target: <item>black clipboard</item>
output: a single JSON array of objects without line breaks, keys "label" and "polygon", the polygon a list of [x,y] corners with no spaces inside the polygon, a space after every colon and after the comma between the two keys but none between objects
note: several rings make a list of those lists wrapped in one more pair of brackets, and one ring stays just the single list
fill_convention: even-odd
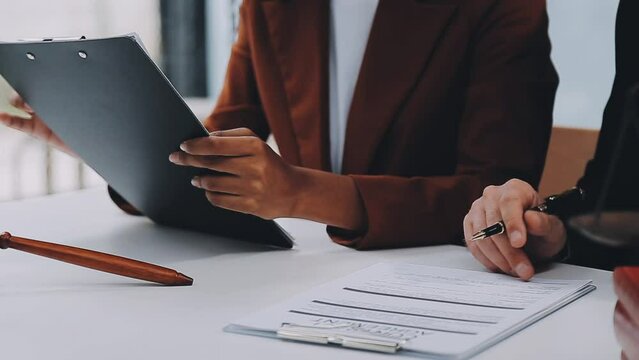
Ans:
[{"label": "black clipboard", "polygon": [[55,133],[122,196],[155,223],[285,248],[292,248],[293,241],[275,222],[215,207],[208,203],[202,191],[193,187],[189,181],[196,175],[201,175],[204,170],[174,166],[168,160],[169,154],[178,150],[179,144],[185,140],[209,135],[206,130],[133,35],[101,39],[48,39],[7,43],[0,43],[0,73],[40,116]]}]

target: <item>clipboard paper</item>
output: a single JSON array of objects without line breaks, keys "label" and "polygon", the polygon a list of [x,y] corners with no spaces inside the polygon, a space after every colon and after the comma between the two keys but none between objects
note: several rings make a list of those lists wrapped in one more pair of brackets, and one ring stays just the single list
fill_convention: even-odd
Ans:
[{"label": "clipboard paper", "polygon": [[595,289],[591,280],[556,280],[537,277],[527,282],[501,274],[410,264],[380,263],[316,288],[269,308],[238,320],[224,329],[229,332],[270,337],[370,351],[428,356],[441,359],[466,359],[486,349]]}]

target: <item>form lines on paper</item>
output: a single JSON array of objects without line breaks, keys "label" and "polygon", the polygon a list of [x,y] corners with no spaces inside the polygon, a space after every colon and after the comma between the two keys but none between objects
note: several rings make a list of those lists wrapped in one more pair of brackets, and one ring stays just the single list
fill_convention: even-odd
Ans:
[{"label": "form lines on paper", "polygon": [[417,297],[404,295],[384,293],[380,292],[376,292],[358,289],[348,287],[344,287],[343,290],[369,294],[376,295],[385,296],[408,299],[428,301],[454,304],[472,306],[491,308],[513,310],[524,310],[524,308],[492,305],[472,303],[452,301],[448,300],[443,300],[428,298]]},{"label": "form lines on paper", "polygon": [[343,320],[360,322],[367,323],[372,323],[376,324],[393,326],[423,330],[441,332],[452,333],[466,335],[477,335],[477,332],[468,332],[449,330],[434,328],[421,327],[384,322],[369,320],[365,320],[354,318],[343,317],[323,314],[313,313],[295,310],[289,310],[290,313],[293,313],[303,315],[331,318]]},{"label": "form lines on paper", "polygon": [[493,321],[485,321],[479,320],[463,319],[431,315],[418,314],[405,312],[363,307],[342,304],[327,302],[319,300],[314,300],[311,302],[319,304],[340,307],[349,308],[353,309],[370,311],[387,313],[394,314],[412,316],[445,320],[465,322],[487,324],[496,324],[499,322]]}]

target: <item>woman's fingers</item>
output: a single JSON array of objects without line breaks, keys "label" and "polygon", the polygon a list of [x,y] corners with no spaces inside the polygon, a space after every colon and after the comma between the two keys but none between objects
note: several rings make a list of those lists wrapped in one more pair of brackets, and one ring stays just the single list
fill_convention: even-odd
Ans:
[{"label": "woman's fingers", "polygon": [[209,202],[214,206],[229,210],[248,214],[252,214],[258,206],[253,199],[235,195],[215,192],[206,191],[206,197]]},{"label": "woman's fingers", "polygon": [[172,153],[169,157],[169,161],[177,165],[194,167],[208,169],[228,174],[239,175],[247,168],[248,159],[241,157],[213,156],[206,156],[192,155],[181,151]]},{"label": "woman's fingers", "polygon": [[33,124],[32,120],[27,120],[17,117],[6,114],[0,114],[0,122],[11,128],[30,134],[34,133],[33,132]]},{"label": "woman's fingers", "polygon": [[192,185],[207,191],[227,194],[236,195],[240,195],[244,193],[248,190],[248,186],[244,184],[244,180],[239,177],[232,175],[208,175],[206,176],[197,176],[192,179]]},{"label": "woman's fingers", "polygon": [[6,114],[0,114],[0,123],[1,123],[9,127],[20,131],[30,135],[40,140],[48,143],[73,156],[77,156],[71,149],[67,147],[65,143],[55,134],[51,130],[35,113],[31,119],[24,119]]},{"label": "woman's fingers", "polygon": [[31,119],[24,119],[19,117],[13,116],[6,114],[0,114],[0,121],[7,126],[26,133],[34,136],[44,141],[50,141],[53,136],[54,136],[52,132],[37,115],[34,114]]},{"label": "woman's fingers", "polygon": [[229,156],[250,156],[258,152],[264,143],[258,138],[254,136],[218,136],[213,135],[186,141],[179,146],[181,150],[192,155],[206,155]]},{"label": "woman's fingers", "polygon": [[15,94],[10,98],[10,104],[15,107],[23,110],[30,113],[34,113],[34,111],[19,95]]},{"label": "woman's fingers", "polygon": [[211,132],[212,137],[213,136],[223,137],[236,136],[252,136],[256,137],[256,134],[251,130],[247,128],[236,128],[234,129],[224,130],[220,130]]}]

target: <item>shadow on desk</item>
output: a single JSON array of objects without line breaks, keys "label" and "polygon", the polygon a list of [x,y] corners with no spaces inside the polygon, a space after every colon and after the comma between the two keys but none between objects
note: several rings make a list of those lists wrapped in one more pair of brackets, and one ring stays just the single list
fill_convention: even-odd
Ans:
[{"label": "shadow on desk", "polygon": [[144,261],[168,264],[175,262],[203,259],[229,254],[246,253],[258,253],[268,251],[284,251],[269,246],[221,237],[213,235],[156,225],[150,222],[137,222],[133,224],[124,224],[108,232],[105,240],[95,239],[110,246],[110,251],[119,255],[133,258]]}]

